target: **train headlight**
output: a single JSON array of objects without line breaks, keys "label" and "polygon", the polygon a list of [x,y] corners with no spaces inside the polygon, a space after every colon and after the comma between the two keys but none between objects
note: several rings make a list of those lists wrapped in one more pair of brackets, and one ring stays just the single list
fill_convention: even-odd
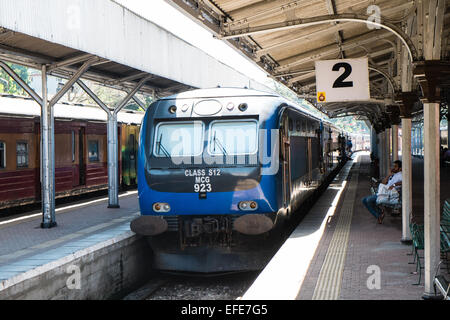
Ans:
[{"label": "train headlight", "polygon": [[156,212],[169,212],[170,210],[170,205],[167,203],[154,203],[153,206],[153,210]]},{"label": "train headlight", "polygon": [[171,105],[168,110],[171,114],[175,114],[177,110],[177,107],[175,105]]},{"label": "train headlight", "polygon": [[257,209],[258,208],[258,204],[254,201],[240,201],[238,205],[239,209],[243,211],[253,211]]},{"label": "train headlight", "polygon": [[247,110],[248,106],[247,103],[241,103],[238,107],[239,110],[243,112]]}]

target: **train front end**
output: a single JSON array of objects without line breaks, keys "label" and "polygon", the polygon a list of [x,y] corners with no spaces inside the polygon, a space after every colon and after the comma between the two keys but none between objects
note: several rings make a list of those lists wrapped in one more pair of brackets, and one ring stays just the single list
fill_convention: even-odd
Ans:
[{"label": "train front end", "polygon": [[150,106],[143,121],[140,139],[138,166],[138,187],[141,216],[132,222],[131,227],[134,232],[147,236],[153,251],[154,265],[156,269],[198,272],[218,272],[257,269],[261,268],[270,250],[260,246],[276,226],[278,209],[277,182],[278,156],[276,130],[269,130],[277,125],[273,107],[277,98],[256,91],[234,89],[194,90],[193,91],[159,100]]}]

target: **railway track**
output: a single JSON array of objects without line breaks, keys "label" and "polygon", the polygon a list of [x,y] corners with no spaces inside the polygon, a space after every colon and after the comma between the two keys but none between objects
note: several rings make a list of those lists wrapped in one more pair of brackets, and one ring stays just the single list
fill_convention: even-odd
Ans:
[{"label": "railway track", "polygon": [[222,274],[217,274],[206,276],[200,276],[196,274],[169,274],[159,273],[142,287],[128,294],[123,300],[235,300],[240,298],[250,286],[256,278],[259,272],[253,272],[232,273]]}]

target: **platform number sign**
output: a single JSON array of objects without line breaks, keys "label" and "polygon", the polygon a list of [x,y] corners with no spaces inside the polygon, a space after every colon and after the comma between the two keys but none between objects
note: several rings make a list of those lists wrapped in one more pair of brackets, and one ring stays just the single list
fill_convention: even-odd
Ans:
[{"label": "platform number sign", "polygon": [[367,58],[361,58],[357,59],[347,59],[331,60],[315,61],[317,98],[317,102],[322,103],[331,102],[354,101],[362,101],[370,99],[369,79],[368,62]]}]

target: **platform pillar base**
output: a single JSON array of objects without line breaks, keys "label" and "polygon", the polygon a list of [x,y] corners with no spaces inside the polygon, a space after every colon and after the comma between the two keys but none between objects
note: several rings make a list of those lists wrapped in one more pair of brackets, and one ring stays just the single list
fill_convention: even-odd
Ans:
[{"label": "platform pillar base", "polygon": [[425,300],[443,300],[443,296],[439,294],[433,294],[425,293],[422,295],[422,299]]},{"label": "platform pillar base", "polygon": [[108,208],[120,208],[120,205],[116,204],[110,204],[109,203]]},{"label": "platform pillar base", "polygon": [[48,228],[52,228],[57,226],[57,223],[55,222],[49,222],[43,223],[42,221],[41,226],[41,228],[47,229]]},{"label": "platform pillar base", "polygon": [[405,245],[410,245],[412,244],[412,240],[408,239],[401,239],[401,243]]}]

